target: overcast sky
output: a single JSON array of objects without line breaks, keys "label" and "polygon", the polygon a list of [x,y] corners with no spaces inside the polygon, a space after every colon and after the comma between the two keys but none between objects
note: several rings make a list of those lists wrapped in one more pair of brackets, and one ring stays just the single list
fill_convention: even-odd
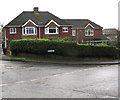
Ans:
[{"label": "overcast sky", "polygon": [[118,3],[120,0],[1,0],[0,5],[0,23],[4,23],[4,25],[11,21],[13,19],[17,16],[23,11],[32,11],[33,9],[33,7],[39,7],[39,10],[42,11],[48,11],[52,13],[62,19],[89,19],[94,22],[103,27],[104,28],[118,28]]}]

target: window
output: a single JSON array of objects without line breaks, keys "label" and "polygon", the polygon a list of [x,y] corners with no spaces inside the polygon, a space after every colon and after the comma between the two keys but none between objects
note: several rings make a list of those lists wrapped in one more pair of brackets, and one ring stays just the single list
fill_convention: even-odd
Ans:
[{"label": "window", "polygon": [[72,30],[72,36],[76,36],[76,30]]},{"label": "window", "polygon": [[88,29],[86,30],[85,31],[85,36],[93,36],[94,35],[93,30],[94,29]]},{"label": "window", "polygon": [[58,28],[56,27],[49,27],[45,28],[45,34],[58,34]]},{"label": "window", "polygon": [[34,27],[27,27],[23,28],[23,34],[26,35],[35,35],[37,33],[37,29]]},{"label": "window", "polygon": [[34,29],[32,28],[26,28],[26,34],[34,34]]},{"label": "window", "polygon": [[49,28],[49,33],[56,33],[56,28]]},{"label": "window", "polygon": [[10,28],[10,34],[16,34],[16,28]]},{"label": "window", "polygon": [[62,30],[64,32],[68,32],[68,27],[63,27]]}]

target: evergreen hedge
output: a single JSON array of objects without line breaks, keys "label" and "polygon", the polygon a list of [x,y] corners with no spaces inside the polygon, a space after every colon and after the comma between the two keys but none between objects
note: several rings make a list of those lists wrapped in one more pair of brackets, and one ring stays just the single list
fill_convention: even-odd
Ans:
[{"label": "evergreen hedge", "polygon": [[71,41],[57,40],[41,39],[22,39],[20,40],[12,40],[10,43],[10,48],[13,55],[16,55],[20,53],[29,53],[43,55],[43,54],[45,55],[49,54],[48,51],[49,50],[55,50],[54,54],[63,56],[67,56],[84,57],[116,57],[118,55],[118,51],[120,51],[120,50],[117,50],[116,47],[103,45],[98,45],[94,46],[82,44],[78,44],[75,42]]}]

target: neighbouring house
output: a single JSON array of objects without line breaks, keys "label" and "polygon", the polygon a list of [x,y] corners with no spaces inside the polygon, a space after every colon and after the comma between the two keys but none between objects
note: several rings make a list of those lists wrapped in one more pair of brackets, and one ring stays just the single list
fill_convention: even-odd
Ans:
[{"label": "neighbouring house", "polygon": [[11,40],[17,39],[32,38],[63,38],[67,37],[71,38],[79,43],[81,43],[94,44],[103,42],[107,43],[107,40],[104,39],[102,33],[102,27],[94,23],[89,20],[85,19],[61,19],[58,17],[54,15],[49,12],[45,11],[40,11],[39,12],[38,7],[34,7],[34,10],[32,11],[24,11],[14,19],[10,22],[4,27],[5,33],[5,47],[8,48],[9,48],[9,44]]},{"label": "neighbouring house", "polygon": [[109,38],[109,43],[112,45],[116,45],[118,43],[118,39],[119,35],[118,30],[114,28],[108,28],[110,29],[105,29],[103,30],[103,34],[108,40]]},{"label": "neighbouring house", "polygon": [[3,27],[4,26],[0,25],[0,54],[2,54],[2,49],[3,37],[3,30],[2,32]]},{"label": "neighbouring house", "polygon": [[72,26],[73,24],[72,31],[72,38],[78,42],[78,43],[89,44],[94,45],[99,43],[103,43],[108,44],[108,40],[107,38],[103,36],[102,31],[102,27],[87,19],[65,19],[66,22],[71,24]]}]

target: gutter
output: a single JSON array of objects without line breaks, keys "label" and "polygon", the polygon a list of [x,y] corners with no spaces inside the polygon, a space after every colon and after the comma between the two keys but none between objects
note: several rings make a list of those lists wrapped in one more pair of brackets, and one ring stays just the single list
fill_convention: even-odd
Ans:
[{"label": "gutter", "polygon": [[119,60],[114,60],[116,61],[112,60],[114,61],[90,61],[92,62],[88,61],[71,61],[73,62],[67,61],[57,61],[59,60],[55,61],[56,60],[52,61],[48,60],[47,61],[43,60],[42,61],[32,60],[27,60],[17,59],[12,57],[4,58],[4,57],[3,55],[2,60],[0,56],[0,60],[11,61],[25,62],[26,62],[30,63],[28,62],[35,63],[48,64],[54,64],[67,65],[113,65],[120,64]]}]

